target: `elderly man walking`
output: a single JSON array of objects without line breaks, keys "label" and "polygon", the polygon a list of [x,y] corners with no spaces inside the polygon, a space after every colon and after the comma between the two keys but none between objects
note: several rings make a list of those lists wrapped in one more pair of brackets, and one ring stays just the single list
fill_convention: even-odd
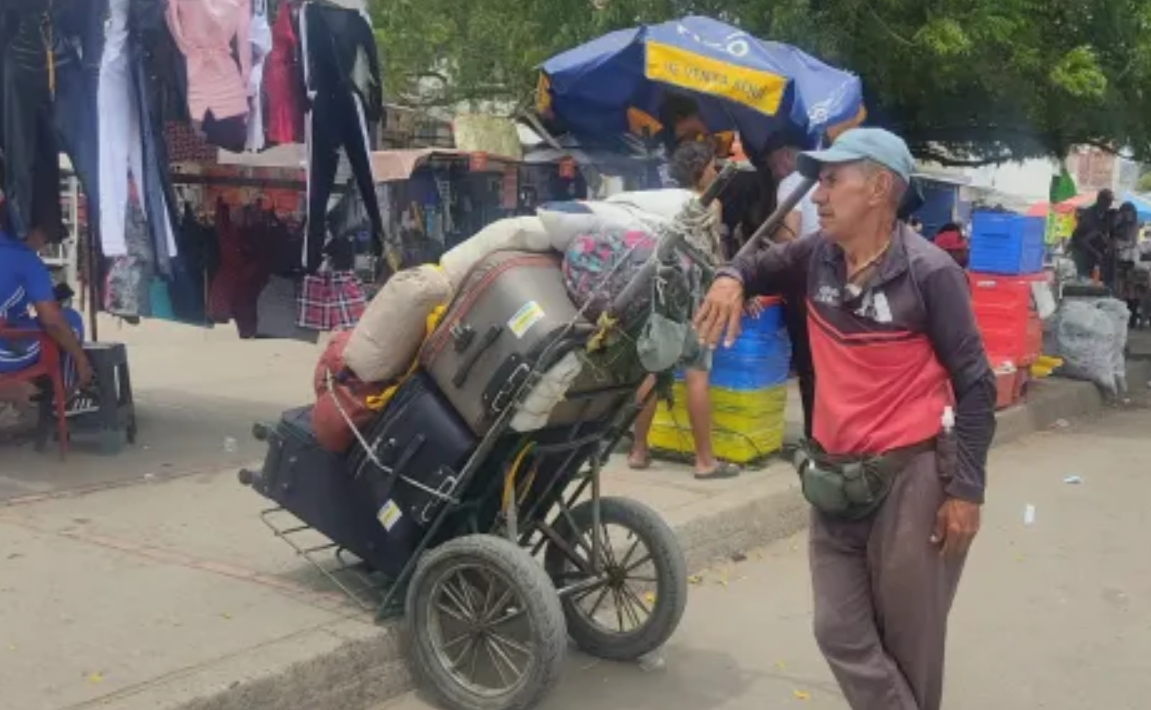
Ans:
[{"label": "elderly man walking", "polygon": [[813,197],[819,213],[820,232],[739,259],[719,273],[694,323],[702,343],[714,348],[737,337],[742,306],[748,297],[771,294],[805,298],[817,380],[813,439],[797,459],[804,494],[813,507],[810,536],[815,637],[853,710],[937,710],[941,706],[947,620],[969,547],[979,528],[987,453],[995,431],[995,383],[975,322],[964,273],[948,255],[897,221],[897,210],[909,184],[914,162],[903,140],[880,129],[854,129],[844,133],[829,150],[800,155],[799,170],[819,182]]}]

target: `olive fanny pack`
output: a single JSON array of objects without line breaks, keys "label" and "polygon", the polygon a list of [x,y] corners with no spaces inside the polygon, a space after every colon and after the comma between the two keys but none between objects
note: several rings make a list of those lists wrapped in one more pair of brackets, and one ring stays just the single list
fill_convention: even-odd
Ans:
[{"label": "olive fanny pack", "polygon": [[800,479],[804,498],[817,510],[826,515],[845,520],[858,520],[868,517],[880,507],[890,492],[896,475],[919,454],[934,450],[937,441],[933,438],[922,443],[876,455],[848,456],[832,456],[825,453],[815,442],[805,441],[797,451],[794,462]]}]

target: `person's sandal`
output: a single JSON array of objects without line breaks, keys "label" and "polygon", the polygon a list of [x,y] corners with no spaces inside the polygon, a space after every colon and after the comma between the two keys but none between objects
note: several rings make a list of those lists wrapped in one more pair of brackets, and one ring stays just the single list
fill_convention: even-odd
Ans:
[{"label": "person's sandal", "polygon": [[650,468],[652,463],[652,458],[650,454],[647,454],[641,457],[637,457],[629,453],[628,458],[628,467],[632,470],[646,470]]},{"label": "person's sandal", "polygon": [[716,467],[709,471],[705,472],[696,471],[694,475],[695,479],[703,481],[710,480],[728,479],[737,477],[742,473],[742,469],[737,465],[727,462],[719,462]]}]

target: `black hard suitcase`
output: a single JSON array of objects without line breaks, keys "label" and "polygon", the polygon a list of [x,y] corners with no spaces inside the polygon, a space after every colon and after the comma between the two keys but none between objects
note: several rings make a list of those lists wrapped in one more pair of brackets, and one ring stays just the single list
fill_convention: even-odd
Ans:
[{"label": "black hard suitcase", "polygon": [[261,475],[253,480],[252,485],[259,493],[275,502],[304,522],[378,571],[394,576],[398,574],[406,560],[395,555],[385,530],[380,525],[347,474],[343,457],[326,451],[316,442],[311,429],[312,407],[305,407],[284,412],[279,423],[268,432],[268,448]]},{"label": "black hard suitcase", "polygon": [[569,323],[583,323],[564,286],[560,259],[555,255],[500,250],[481,260],[468,274],[440,323],[421,349],[418,361],[476,435],[484,436],[513,401],[514,397],[545,350],[570,330]]},{"label": "black hard suitcase", "polygon": [[446,503],[445,496],[451,498],[459,495],[459,475],[479,442],[425,373],[418,371],[401,385],[385,409],[367,430],[365,438],[372,452],[370,457],[359,441],[354,445],[348,461],[350,475],[359,496],[371,506],[379,526],[386,532],[393,555],[409,556]]}]

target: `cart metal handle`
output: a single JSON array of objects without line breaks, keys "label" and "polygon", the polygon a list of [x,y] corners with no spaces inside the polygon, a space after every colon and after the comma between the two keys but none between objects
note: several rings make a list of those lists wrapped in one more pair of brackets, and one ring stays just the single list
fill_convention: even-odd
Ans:
[{"label": "cart metal handle", "polygon": [[736,256],[736,260],[753,253],[759,249],[762,241],[776,230],[786,216],[791,212],[816,184],[816,179],[804,178],[800,185],[779,204],[775,210],[761,225],[749,240],[745,243]]}]

